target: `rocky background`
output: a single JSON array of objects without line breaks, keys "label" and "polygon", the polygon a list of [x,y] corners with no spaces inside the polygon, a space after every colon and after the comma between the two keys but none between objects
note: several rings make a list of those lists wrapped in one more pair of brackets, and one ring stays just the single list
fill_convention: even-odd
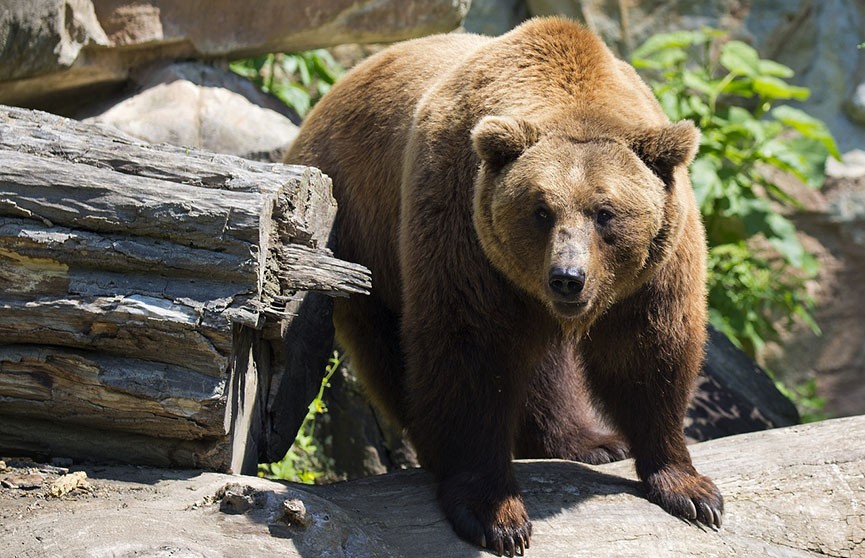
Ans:
[{"label": "rocky background", "polygon": [[564,14],[583,21],[623,57],[653,33],[705,26],[721,27],[758,48],[762,56],[778,60],[796,70],[795,84],[811,88],[812,96],[800,106],[828,123],[846,157],[829,165],[827,184],[821,192],[803,192],[805,207],[796,218],[807,243],[824,265],[812,288],[818,302],[817,320],[824,333],[817,338],[802,326],[760,356],[762,362],[780,374],[798,381],[816,376],[819,392],[829,398],[825,411],[835,416],[865,413],[865,293],[865,81],[865,51],[856,47],[865,41],[865,0],[473,0],[433,0],[350,0],[233,2],[228,0],[7,0],[0,9],[0,103],[37,108],[73,117],[108,123],[143,139],[274,161],[296,133],[297,117],[288,108],[226,69],[229,60],[275,51],[293,51],[351,43],[386,43],[463,26],[470,31],[497,35],[533,15]]}]

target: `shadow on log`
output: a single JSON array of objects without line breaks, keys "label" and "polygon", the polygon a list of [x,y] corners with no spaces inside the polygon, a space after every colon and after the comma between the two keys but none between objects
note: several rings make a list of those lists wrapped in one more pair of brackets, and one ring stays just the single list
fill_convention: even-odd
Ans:
[{"label": "shadow on log", "polygon": [[371,286],[368,269],[333,258],[325,247],[336,210],[329,179],[314,169],[262,163],[164,145],[148,145],[113,130],[23,109],[0,106],[0,340],[0,453],[44,453],[170,466],[186,466],[253,473],[258,462],[283,457],[314,394],[332,346],[329,296],[364,295]]},{"label": "shadow on log", "polygon": [[[300,557],[477,557],[494,555],[460,541],[436,505],[432,477],[420,469],[325,486],[310,486],[275,482],[255,477],[132,468],[89,468],[91,489],[57,498],[12,490],[0,491],[0,510],[5,518],[0,528],[0,555],[37,556],[61,548],[64,556],[239,556],[250,555]],[[669,515],[645,499],[630,460],[599,466],[588,466],[566,461],[518,461],[516,470],[533,524],[532,545],[525,555],[547,558],[569,557],[680,556],[861,557],[865,553],[865,417],[854,417],[730,437],[691,446],[695,466],[715,479],[725,498],[726,507],[723,527],[717,531],[698,527]]]}]

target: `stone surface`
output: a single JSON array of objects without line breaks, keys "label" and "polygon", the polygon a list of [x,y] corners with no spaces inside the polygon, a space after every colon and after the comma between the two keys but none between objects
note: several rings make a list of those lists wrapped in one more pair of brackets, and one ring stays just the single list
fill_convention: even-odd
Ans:
[{"label": "stone surface", "polygon": [[730,342],[725,335],[710,326],[706,359],[687,413],[685,424],[685,432],[689,442],[704,441],[744,433],[799,424],[799,415],[794,404],[777,389],[772,379],[744,353]]},{"label": "stone surface", "polygon": [[200,62],[182,62],[148,67],[133,74],[136,92],[107,107],[92,109],[78,116],[89,116],[86,121],[110,124],[131,135],[152,143],[167,143],[179,146],[199,148],[214,152],[242,156],[247,158],[279,161],[282,150],[296,137],[297,127],[289,117],[298,118],[279,101],[262,93],[249,81],[231,72]]},{"label": "stone surface", "polygon": [[[86,468],[88,486],[74,489],[61,498],[51,497],[46,487],[29,490],[0,488],[0,555],[27,558],[55,557],[224,557],[247,556],[314,557],[486,557],[494,555],[458,539],[436,504],[434,483],[430,474],[417,470],[324,486],[297,485],[258,478],[188,471],[96,466]],[[555,460],[517,462],[514,469],[534,525],[531,546],[524,555],[537,558],[582,557],[752,557],[797,558],[825,556],[857,558],[865,552],[865,447],[859,442],[865,435],[865,416],[726,438],[690,447],[696,468],[716,481],[725,498],[725,519],[720,530],[700,529],[650,503],[636,480],[631,459],[595,467]],[[34,463],[26,467],[44,475],[49,486],[58,475]],[[0,478],[25,472],[12,469]]]},{"label": "stone surface", "polygon": [[839,142],[842,152],[865,145],[865,127],[853,120],[842,110],[842,106],[852,106],[860,97],[853,96],[856,87],[865,81],[865,51],[856,47],[865,40],[865,4],[860,0],[734,0],[621,0],[617,2],[606,0],[526,0],[533,15],[565,14],[585,22],[591,28],[600,34],[609,45],[624,55],[654,33],[684,29],[697,29],[705,25],[726,29],[757,47],[763,57],[774,59],[793,68],[796,74],[792,81],[811,90],[811,97],[803,103],[794,103],[827,123]]},{"label": "stone surface", "polygon": [[93,3],[87,0],[5,0],[0,11],[0,61],[0,82],[35,76],[67,68],[74,63],[83,47],[96,45],[107,46],[109,41],[94,13]]},{"label": "stone surface", "polygon": [[855,122],[861,125],[865,125],[865,82],[858,85],[847,100],[844,106],[848,116]]},{"label": "stone surface", "polygon": [[468,8],[469,0],[325,0],[314,2],[299,0],[265,0],[251,4],[226,0],[37,0],[6,0],[0,21],[1,56],[4,62],[0,71],[0,103],[50,108],[64,94],[85,87],[117,83],[126,79],[129,69],[154,60],[179,59],[239,58],[267,52],[304,50],[352,42],[390,42],[427,34],[447,31],[458,27]]},{"label": "stone surface", "polygon": [[528,10],[524,0],[472,0],[469,10],[463,23],[463,27],[469,32],[492,36],[503,34],[528,18]]}]

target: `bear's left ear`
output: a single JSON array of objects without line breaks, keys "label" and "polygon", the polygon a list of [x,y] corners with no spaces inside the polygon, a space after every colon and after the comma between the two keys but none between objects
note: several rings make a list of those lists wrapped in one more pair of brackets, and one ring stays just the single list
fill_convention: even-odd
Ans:
[{"label": "bear's left ear", "polygon": [[699,147],[700,133],[691,121],[685,120],[667,126],[640,131],[629,139],[630,146],[645,164],[666,183],[670,183],[674,169],[680,165],[687,165],[692,161]]},{"label": "bear's left ear", "polygon": [[483,162],[496,172],[517,158],[527,149],[536,143],[540,136],[538,128],[532,123],[525,120],[510,117],[488,116],[481,119],[471,132],[473,147]]}]

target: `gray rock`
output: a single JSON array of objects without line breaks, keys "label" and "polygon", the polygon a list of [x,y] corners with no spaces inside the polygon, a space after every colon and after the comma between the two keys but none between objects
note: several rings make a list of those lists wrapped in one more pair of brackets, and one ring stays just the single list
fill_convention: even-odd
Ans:
[{"label": "gray rock", "polygon": [[855,122],[861,125],[865,125],[865,82],[858,85],[847,100],[844,106],[847,115]]},{"label": "gray rock", "polygon": [[448,31],[459,26],[468,9],[469,0],[321,0],[316,2],[265,0],[253,4],[223,0],[145,0],[134,2],[122,0],[5,0],[0,20],[0,103],[51,109],[63,96],[87,86],[103,86],[124,81],[133,67],[158,60],[238,58],[271,52],[304,50],[353,42],[392,42],[432,33]]},{"label": "gray rock", "polygon": [[290,117],[298,118],[279,101],[260,92],[247,80],[229,71],[198,62],[186,62],[150,67],[135,74],[136,93],[80,116],[87,116],[86,121],[110,124],[131,135],[152,143],[165,143],[257,159],[278,160],[280,154],[297,134],[297,127]]},{"label": "gray rock", "polygon": [[463,23],[463,27],[470,32],[493,36],[503,34],[528,18],[528,11],[524,0],[472,0],[470,8]]},{"label": "gray rock", "polygon": [[794,404],[778,390],[767,373],[727,339],[725,335],[710,326],[706,360],[685,420],[685,431],[689,441],[704,441],[732,435],[794,425],[799,423],[799,414]]},{"label": "gray rock", "polygon": [[842,162],[831,158],[827,160],[826,170],[826,174],[828,178],[836,180],[847,179],[860,179],[865,178],[865,151],[858,149],[844,154]]},{"label": "gray rock", "polygon": [[67,68],[74,63],[83,47],[93,45],[107,46],[109,42],[96,17],[92,2],[85,0],[5,0],[0,11],[0,61],[0,82],[34,76]]},{"label": "gray rock", "polygon": [[865,128],[848,117],[842,109],[856,85],[865,81],[865,57],[856,45],[865,41],[865,3],[853,0],[760,0],[753,2],[749,16],[743,20],[744,31],[750,34],[762,55],[790,66],[796,73],[793,82],[811,89],[811,97],[799,105],[810,114],[826,122],[836,137],[842,152],[865,145]]}]

